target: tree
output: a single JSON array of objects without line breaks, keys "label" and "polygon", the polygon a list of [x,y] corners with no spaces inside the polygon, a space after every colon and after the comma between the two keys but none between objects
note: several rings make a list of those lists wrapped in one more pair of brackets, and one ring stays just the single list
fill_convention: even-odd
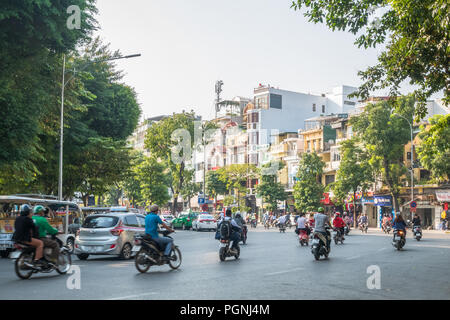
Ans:
[{"label": "tree", "polygon": [[190,209],[191,207],[191,199],[201,191],[202,189],[200,184],[193,181],[194,176],[192,174],[192,176],[191,180],[188,180],[185,184],[181,191],[181,195],[183,199],[188,201],[188,205]]},{"label": "tree", "polygon": [[295,200],[295,207],[302,212],[309,212],[316,211],[320,205],[320,202],[323,196],[324,188],[320,180],[325,164],[316,153],[304,153],[300,160],[297,175],[297,181],[294,187],[293,195]]},{"label": "tree", "polygon": [[257,177],[259,172],[258,168],[254,165],[248,164],[232,164],[221,168],[218,172],[220,176],[219,179],[226,184],[231,196],[231,192],[234,191],[237,196],[237,198],[238,210],[244,210],[248,208],[245,205],[245,197],[240,196],[243,194],[245,195],[247,190],[247,181]]},{"label": "tree", "polygon": [[341,198],[351,192],[353,193],[354,222],[354,226],[356,229],[356,206],[355,202],[357,189],[360,188],[364,191],[368,188],[368,184],[371,179],[371,170],[367,153],[358,145],[359,142],[357,138],[353,138],[342,142],[341,143],[340,151],[341,157],[341,162],[336,177],[336,181],[334,185],[333,191]]},{"label": "tree", "polygon": [[390,88],[390,96],[399,96],[398,90],[402,82],[409,79],[410,84],[419,87],[413,93],[419,103],[416,113],[417,118],[423,118],[426,114],[425,101],[434,93],[444,90],[444,102],[448,105],[450,101],[450,18],[450,3],[446,0],[303,0],[295,0],[291,6],[296,10],[304,7],[308,9],[304,14],[313,23],[325,23],[332,30],[347,30],[353,34],[358,34],[355,45],[366,48],[385,43],[386,48],[378,58],[379,64],[358,73],[365,81],[356,94],[364,99],[369,97],[371,91],[379,89]]},{"label": "tree", "polygon": [[445,115],[436,115],[429,120],[430,126],[421,126],[419,137],[422,140],[420,145],[418,146],[417,151],[420,162],[424,168],[430,171],[433,178],[440,182],[449,180],[450,174],[450,114]]},{"label": "tree", "polygon": [[146,205],[157,204],[160,206],[166,205],[170,197],[168,193],[168,180],[166,172],[166,166],[162,163],[158,162],[154,157],[146,157],[136,168],[136,177],[140,183],[141,191],[141,197]]},{"label": "tree", "polygon": [[145,146],[153,156],[163,161],[165,166],[167,166],[170,177],[170,188],[173,194],[173,204],[172,213],[176,214],[178,198],[187,182],[191,180],[194,169],[188,169],[192,159],[192,150],[202,143],[204,134],[210,129],[215,128],[213,124],[208,122],[204,127],[201,133],[202,139],[196,139],[196,117],[193,111],[188,113],[183,111],[182,113],[176,114],[175,113],[171,116],[153,124],[148,130],[145,140]]},{"label": "tree", "polygon": [[[28,186],[39,172],[34,162],[41,160],[46,156],[41,147],[38,135],[46,133],[49,128],[47,121],[53,117],[54,106],[58,103],[58,84],[61,78],[62,62],[62,53],[68,53],[89,39],[92,31],[96,29],[96,22],[93,16],[97,11],[94,5],[95,0],[44,0],[22,1],[7,0],[2,2],[2,9],[0,15],[0,71],[0,117],[2,121],[2,129],[0,135],[0,191],[5,192],[23,190],[24,185]],[[71,30],[66,27],[67,15],[66,10],[71,5],[77,5],[82,10],[81,28]],[[71,88],[67,88],[68,101],[71,101]]]},{"label": "tree", "polygon": [[[271,211],[276,211],[278,207],[277,205],[278,201],[284,201],[287,199],[287,195],[282,184],[277,181],[277,172],[283,169],[284,165],[282,162],[269,162],[262,167],[260,182],[256,189],[258,196],[261,196],[264,202],[268,204],[268,209]],[[278,170],[269,170],[274,167]]]},{"label": "tree", "polygon": [[220,179],[220,169],[218,170],[212,171],[208,171],[206,177],[206,190],[207,194],[211,195],[215,200],[215,204],[217,207],[217,196],[220,195],[225,195],[227,192],[227,184],[226,180],[225,182]]},{"label": "tree", "polygon": [[353,127],[353,131],[357,133],[363,146],[367,152],[369,157],[368,161],[371,166],[373,171],[380,173],[383,181],[393,198],[394,208],[395,212],[399,212],[399,208],[398,197],[400,192],[401,182],[401,177],[405,175],[406,171],[403,162],[404,145],[410,140],[410,129],[404,119],[391,115],[395,112],[409,120],[412,124],[414,111],[414,98],[410,96],[397,99],[393,99],[373,104],[368,104],[365,109],[361,114],[350,119],[350,123]]}]

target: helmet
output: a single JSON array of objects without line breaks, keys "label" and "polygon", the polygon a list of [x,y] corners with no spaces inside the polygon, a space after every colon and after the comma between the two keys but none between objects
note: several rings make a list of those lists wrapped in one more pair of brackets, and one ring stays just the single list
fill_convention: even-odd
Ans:
[{"label": "helmet", "polygon": [[234,215],[237,217],[240,217],[241,216],[240,212],[238,212]]},{"label": "helmet", "polygon": [[227,216],[231,216],[232,214],[232,212],[230,208],[229,207],[226,211],[225,215]]},{"label": "helmet", "polygon": [[159,206],[155,204],[153,205],[151,205],[150,208],[150,212],[158,212],[159,208]]},{"label": "helmet", "polygon": [[323,207],[319,207],[318,210],[318,212],[323,213],[324,212],[324,208]]},{"label": "helmet", "polygon": [[31,212],[31,207],[27,204],[25,204],[20,207],[20,215],[23,216],[28,216]]},{"label": "helmet", "polygon": [[335,214],[336,216],[340,216],[340,212],[336,212]]},{"label": "helmet", "polygon": [[35,206],[33,210],[33,214],[38,214],[45,211],[45,209],[42,205],[39,205]]}]

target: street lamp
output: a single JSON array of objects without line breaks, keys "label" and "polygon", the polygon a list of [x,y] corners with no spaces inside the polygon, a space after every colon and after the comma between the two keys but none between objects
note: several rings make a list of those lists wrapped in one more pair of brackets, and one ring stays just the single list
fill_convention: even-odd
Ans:
[{"label": "street lamp", "polygon": [[[72,80],[73,76],[65,82],[65,68],[66,58],[64,54],[63,59],[63,65],[62,82],[61,105],[61,112],[60,135],[60,144],[59,167],[58,190],[58,198],[61,202],[63,198],[62,192],[63,172],[63,130],[64,120],[63,116],[64,112],[64,89],[67,84]],[[125,59],[137,57],[141,56],[141,54],[132,54],[134,55],[123,56],[106,59],[102,60],[92,61],[85,64],[81,69],[82,70],[89,65],[94,63],[103,62],[121,59]]]},{"label": "street lamp", "polygon": [[411,203],[414,199],[414,180],[413,182],[414,177],[414,173],[413,168],[414,170],[413,157],[413,130],[411,122],[406,118],[405,117],[398,114],[399,113],[394,113],[393,115],[404,119],[405,120],[406,120],[410,127],[411,135]]}]

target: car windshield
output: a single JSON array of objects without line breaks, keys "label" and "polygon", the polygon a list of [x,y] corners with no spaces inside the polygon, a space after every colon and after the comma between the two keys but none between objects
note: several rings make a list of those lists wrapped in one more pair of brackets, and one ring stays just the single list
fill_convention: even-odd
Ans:
[{"label": "car windshield", "polygon": [[84,228],[109,228],[114,227],[117,223],[119,219],[118,217],[100,216],[88,216],[84,222],[82,226]]}]

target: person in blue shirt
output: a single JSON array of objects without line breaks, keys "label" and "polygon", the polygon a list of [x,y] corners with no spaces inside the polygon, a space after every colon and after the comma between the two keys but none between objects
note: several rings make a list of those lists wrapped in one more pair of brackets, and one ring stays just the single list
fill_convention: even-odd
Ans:
[{"label": "person in blue shirt", "polygon": [[406,224],[403,218],[399,212],[396,216],[396,217],[393,224],[393,229],[398,230],[403,230],[405,233],[405,237],[406,235]]},{"label": "person in blue shirt", "polygon": [[174,230],[164,223],[158,215],[159,207],[156,205],[152,205],[150,208],[150,213],[146,216],[145,221],[145,234],[150,236],[153,240],[159,244],[162,249],[164,249],[164,254],[163,258],[167,261],[169,260],[169,255],[171,251],[172,247],[173,239],[167,237],[159,236],[158,231],[158,224],[160,224],[166,229],[171,232],[174,232]]}]

